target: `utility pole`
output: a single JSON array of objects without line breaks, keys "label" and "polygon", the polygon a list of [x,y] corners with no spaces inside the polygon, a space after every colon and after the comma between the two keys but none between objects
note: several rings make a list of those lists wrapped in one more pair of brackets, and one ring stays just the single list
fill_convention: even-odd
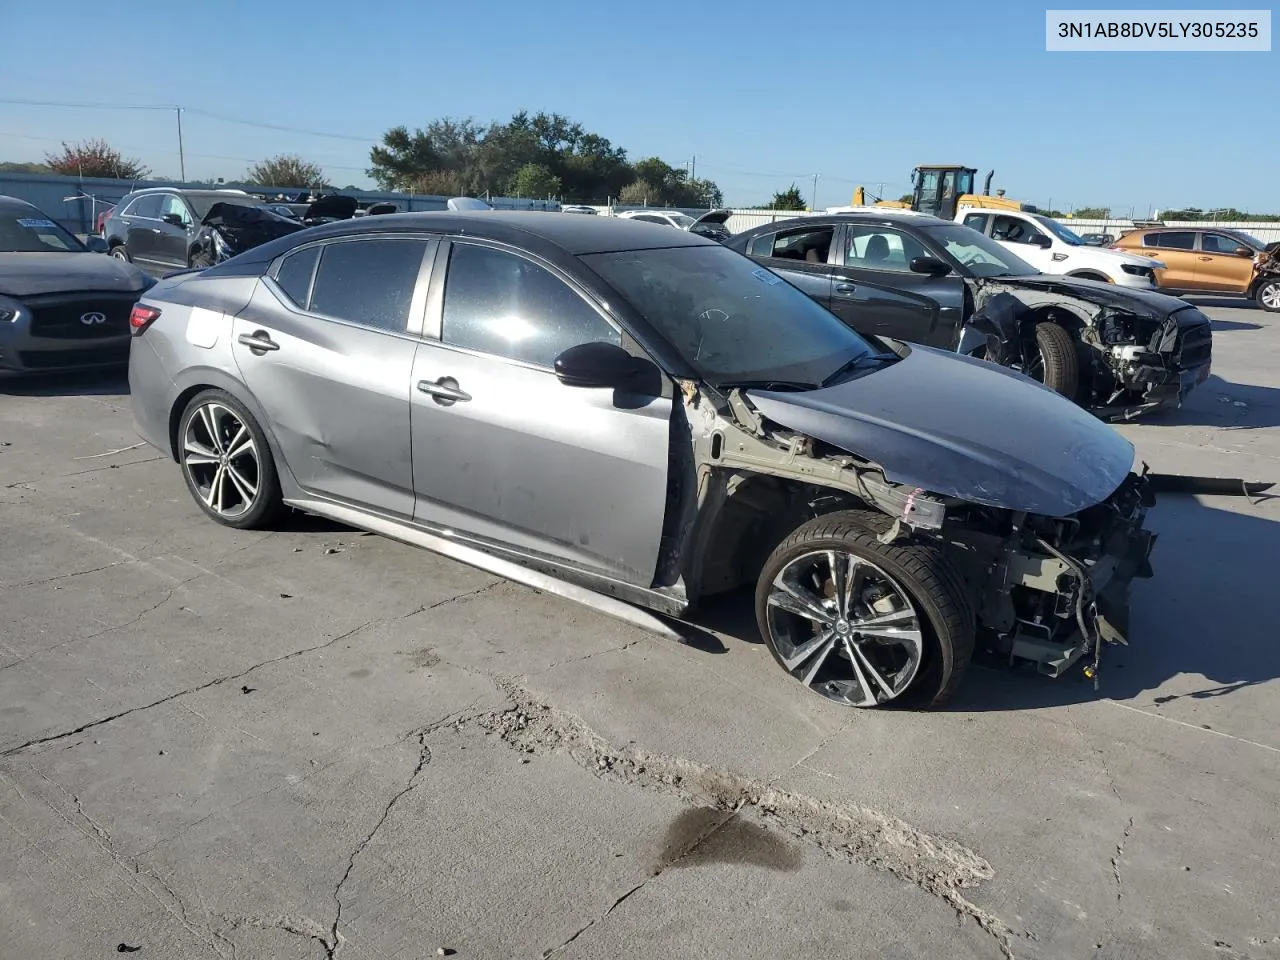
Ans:
[{"label": "utility pole", "polygon": [[816,212],[816,194],[819,174],[815,173],[813,176],[813,185],[811,197],[811,211]]},{"label": "utility pole", "polygon": [[691,158],[690,169],[690,180],[696,179],[696,154]]},{"label": "utility pole", "polygon": [[177,117],[177,128],[180,164],[180,179],[185,183],[186,179],[185,170],[185,158],[183,142],[182,123],[181,117],[182,111],[181,106],[175,106]]}]

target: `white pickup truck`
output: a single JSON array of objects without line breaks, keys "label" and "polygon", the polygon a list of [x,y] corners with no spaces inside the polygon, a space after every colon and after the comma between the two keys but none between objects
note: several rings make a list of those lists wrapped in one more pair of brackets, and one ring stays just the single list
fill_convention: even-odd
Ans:
[{"label": "white pickup truck", "polygon": [[1131,288],[1150,290],[1156,289],[1154,269],[1162,269],[1165,265],[1147,258],[1089,245],[1057,221],[1039,214],[1003,209],[960,206],[954,220],[989,236],[1044,273],[1104,281]]}]

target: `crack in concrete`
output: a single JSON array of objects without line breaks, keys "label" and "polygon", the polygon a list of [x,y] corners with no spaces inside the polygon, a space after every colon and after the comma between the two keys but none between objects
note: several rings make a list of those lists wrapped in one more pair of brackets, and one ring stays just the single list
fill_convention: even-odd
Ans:
[{"label": "crack in concrete", "polygon": [[542,960],[546,960],[565,949],[582,935],[594,926],[608,917],[625,901],[655,878],[656,875],[647,878],[617,898],[602,914],[592,919],[557,946],[546,950],[542,954]]},{"label": "crack in concrete", "polygon": [[370,620],[345,633],[324,642],[256,663],[247,668],[165,696],[150,703],[130,708],[108,716],[88,722],[74,729],[31,740],[0,752],[0,758],[13,756],[33,747],[66,739],[96,727],[111,723],[124,717],[153,708],[191,694],[244,677],[260,668],[282,662],[323,649],[348,638],[379,621]]},{"label": "crack in concrete", "polygon": [[541,674],[562,666],[580,662],[608,654],[625,651],[649,639],[646,635],[616,646],[612,646],[598,651],[554,662],[538,670],[537,674]]},{"label": "crack in concrete", "polygon": [[[139,893],[144,893],[156,902],[161,909],[180,922],[189,934],[201,940],[206,947],[221,960],[228,960],[224,946],[230,949],[231,960],[235,960],[237,953],[235,945],[207,922],[199,923],[192,920],[185,900],[158,873],[135,858],[121,852],[105,827],[86,812],[79,796],[31,765],[30,770],[73,803],[76,815],[89,829],[95,842],[121,872],[125,883]],[[73,819],[46,798],[45,803],[59,818],[85,836],[90,836],[75,825]],[[169,902],[159,896],[144,878],[152,880],[167,897]]]},{"label": "crack in concrete", "polygon": [[161,454],[152,457],[115,464],[109,464],[68,473],[13,482],[5,484],[4,489],[9,489],[17,487],[32,489],[31,485],[44,482],[81,476],[105,470],[121,469],[135,465],[169,459]]},{"label": "crack in concrete", "polygon": [[419,747],[418,761],[406,784],[389,800],[375,825],[351,853],[346,869],[333,892],[335,915],[328,938],[324,942],[328,960],[333,960],[344,940],[340,928],[343,913],[342,890],[349,878],[361,853],[366,849],[387,821],[396,805],[417,786],[419,777],[432,759],[431,749],[425,741],[433,727],[424,729],[416,734]]},{"label": "crack in concrete", "polygon": [[1116,902],[1122,901],[1123,890],[1120,866],[1120,861],[1124,853],[1125,846],[1134,828],[1134,818],[1130,816],[1120,841],[1115,847],[1116,853],[1111,859],[1111,863],[1116,886]]},{"label": "crack in concrete", "polygon": [[510,581],[503,579],[496,579],[480,587],[428,604],[422,605],[406,614],[393,618],[393,622],[400,622],[429,611],[457,602],[465,601]]},{"label": "crack in concrete", "polygon": [[993,878],[995,872],[986,860],[957,841],[925,833],[895,817],[850,802],[822,800],[773,787],[772,782],[756,780],[681,757],[649,753],[633,748],[615,748],[577,717],[554,708],[511,680],[498,680],[511,705],[457,722],[459,730],[469,721],[523,754],[564,753],[595,776],[643,789],[677,795],[687,802],[732,811],[720,826],[747,809],[828,854],[893,874],[945,902],[961,916],[972,920],[996,941],[1004,957],[1013,960],[1013,931],[1003,920],[969,900],[963,892]]},{"label": "crack in concrete", "polygon": [[4,584],[0,583],[0,589],[7,590],[56,582],[96,573],[122,565],[137,562],[130,560],[120,560],[84,570],[42,578]]}]

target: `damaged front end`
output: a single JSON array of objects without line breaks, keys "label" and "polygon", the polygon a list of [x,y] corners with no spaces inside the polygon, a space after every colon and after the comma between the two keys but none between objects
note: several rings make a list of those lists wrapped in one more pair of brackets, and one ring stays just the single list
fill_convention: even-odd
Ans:
[{"label": "damaged front end", "polygon": [[1075,399],[1104,420],[1126,420],[1150,411],[1180,407],[1187,395],[1210,375],[1212,356],[1211,322],[1200,310],[1170,296],[1116,288],[1097,281],[1033,278],[968,280],[973,310],[965,325],[975,333],[968,336],[969,344],[984,337],[985,359],[1028,372],[1038,362],[1036,326],[1051,322],[1069,332],[1076,343],[1079,378]]},{"label": "damaged front end", "polygon": [[[1144,527],[1146,511],[1156,502],[1145,471],[1116,470],[1118,447],[1133,450],[1121,438],[1113,448],[1106,436],[1096,448],[1098,478],[1108,493],[1085,492],[1085,482],[1073,478],[1054,491],[1047,485],[998,484],[993,478],[1000,471],[1021,472],[1017,463],[997,464],[991,448],[965,452],[954,437],[941,444],[933,482],[910,472],[922,458],[920,446],[897,446],[882,434],[853,454],[854,434],[833,432],[833,422],[805,415],[835,402],[804,400],[810,409],[792,406],[791,395],[731,390],[723,394],[692,382],[683,383],[684,405],[693,450],[683,523],[671,530],[666,583],[681,583],[691,601],[753,581],[770,550],[802,521],[838,511],[854,511],[883,546],[926,544],[943,552],[971,603],[978,647],[1013,661],[1031,662],[1043,674],[1057,677],[1084,658],[1088,676],[1096,677],[1103,645],[1127,642],[1129,590],[1132,580],[1152,576],[1149,558],[1156,536]],[[1055,493],[1079,508],[1060,514],[1046,508]],[[1082,451],[1068,424],[1057,438],[1064,449]],[[916,444],[923,433],[907,422],[901,436]],[[1108,436],[1115,433],[1081,412],[1077,416]]]}]

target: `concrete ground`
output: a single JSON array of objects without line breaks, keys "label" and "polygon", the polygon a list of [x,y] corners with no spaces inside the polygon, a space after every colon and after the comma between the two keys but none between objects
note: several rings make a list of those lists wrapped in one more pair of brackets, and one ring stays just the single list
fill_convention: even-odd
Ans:
[{"label": "concrete ground", "polygon": [[[1271,594],[1280,553],[1280,500],[1166,496],[1154,511],[1156,579],[1136,584],[1132,645],[1103,658],[1101,691],[1074,675],[1059,680],[979,668],[947,711],[844,711],[802,690],[772,663],[738,597],[715,604],[702,619],[707,632],[684,646],[436,556],[309,518],[272,533],[236,533],[201,518],[175,466],[136,442],[119,377],[0,383],[0,956],[54,960],[128,952],[168,960],[219,958],[629,957],[1280,958],[1280,621]],[[1122,428],[1155,470],[1280,481],[1280,320],[1256,310],[1215,304],[1215,374],[1178,413]]]}]

